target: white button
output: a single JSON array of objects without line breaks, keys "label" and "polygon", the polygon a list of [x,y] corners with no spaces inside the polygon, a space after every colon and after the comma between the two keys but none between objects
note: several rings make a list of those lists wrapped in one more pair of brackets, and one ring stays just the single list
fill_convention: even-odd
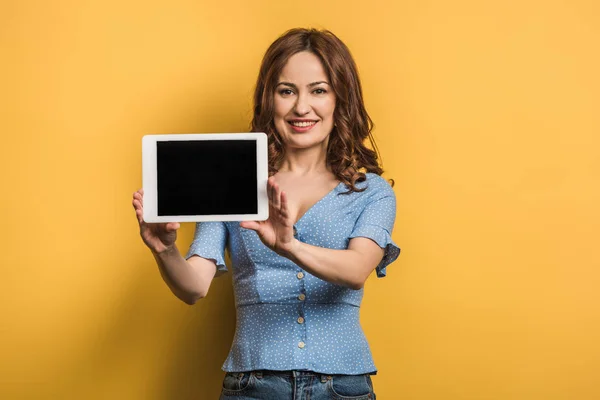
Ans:
[{"label": "white button", "polygon": [[304,294],[300,294],[298,297],[299,300],[304,301],[306,297]]},{"label": "white button", "polygon": [[303,272],[298,272],[297,274],[297,278],[300,279],[302,279],[304,276]]},{"label": "white button", "polygon": [[297,321],[299,324],[303,324],[304,322],[304,318],[302,317],[298,317]]},{"label": "white button", "polygon": [[305,343],[303,342],[299,342],[298,345],[298,347],[302,349],[303,348],[305,347]]}]

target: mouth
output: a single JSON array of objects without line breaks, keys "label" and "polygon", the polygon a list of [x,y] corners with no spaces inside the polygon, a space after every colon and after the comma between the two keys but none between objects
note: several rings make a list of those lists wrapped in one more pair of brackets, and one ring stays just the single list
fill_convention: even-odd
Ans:
[{"label": "mouth", "polygon": [[320,121],[312,120],[290,120],[288,121],[287,121],[291,128],[293,132],[298,133],[304,133],[309,131]]},{"label": "mouth", "polygon": [[289,120],[287,121],[291,126],[299,128],[308,128],[313,126],[319,121],[313,120],[301,120],[295,119],[297,120]]}]

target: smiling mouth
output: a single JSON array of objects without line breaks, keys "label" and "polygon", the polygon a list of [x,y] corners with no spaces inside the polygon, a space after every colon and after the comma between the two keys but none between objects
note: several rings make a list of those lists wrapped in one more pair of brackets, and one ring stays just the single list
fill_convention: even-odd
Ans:
[{"label": "smiling mouth", "polygon": [[301,121],[303,122],[297,121],[288,121],[289,124],[296,127],[309,127],[314,125],[319,121]]}]

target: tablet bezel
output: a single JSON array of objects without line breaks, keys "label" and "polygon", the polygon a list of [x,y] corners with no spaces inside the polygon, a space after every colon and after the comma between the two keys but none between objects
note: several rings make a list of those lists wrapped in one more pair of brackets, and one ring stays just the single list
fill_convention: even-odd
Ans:
[{"label": "tablet bezel", "polygon": [[[244,133],[211,133],[201,134],[197,133],[183,134],[153,134],[142,136],[142,174],[144,194],[143,199],[143,218],[145,222],[152,223],[181,222],[222,221],[261,221],[267,219],[269,210],[267,191],[268,169],[268,162],[267,135],[262,132],[248,132]],[[256,141],[257,147],[257,200],[258,210],[257,214],[198,215],[179,215],[159,216],[157,204],[157,142],[166,141],[193,141],[195,140],[203,141],[208,140],[251,140]]]}]

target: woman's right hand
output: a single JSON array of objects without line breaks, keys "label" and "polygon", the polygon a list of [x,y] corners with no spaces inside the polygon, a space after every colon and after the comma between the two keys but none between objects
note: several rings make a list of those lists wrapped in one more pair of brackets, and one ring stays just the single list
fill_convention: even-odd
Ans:
[{"label": "woman's right hand", "polygon": [[145,244],[155,253],[161,253],[169,250],[174,247],[177,236],[177,231],[180,227],[180,224],[176,222],[162,223],[146,223],[143,219],[143,188],[133,193],[133,199],[132,203],[135,210],[140,229],[140,234]]}]

